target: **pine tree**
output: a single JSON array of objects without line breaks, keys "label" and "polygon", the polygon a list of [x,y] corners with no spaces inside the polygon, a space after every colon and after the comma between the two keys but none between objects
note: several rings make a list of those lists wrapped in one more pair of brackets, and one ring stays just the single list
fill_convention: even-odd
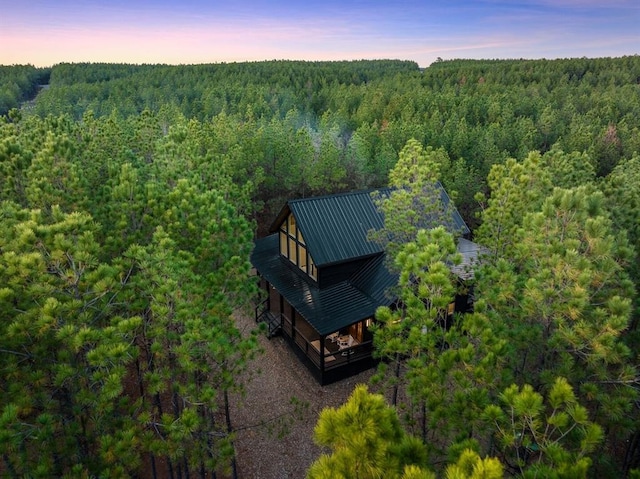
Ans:
[{"label": "pine tree", "polygon": [[540,393],[549,390],[557,376],[565,377],[594,418],[608,433],[608,446],[618,437],[625,437],[633,423],[632,406],[637,393],[633,386],[639,376],[630,359],[630,352],[622,340],[622,334],[629,325],[633,286],[625,272],[626,263],[634,256],[623,235],[614,236],[611,221],[603,207],[603,195],[587,186],[568,190],[556,189],[544,202],[539,211],[526,214],[514,237],[510,262],[503,260],[487,265],[478,277],[477,295],[495,323],[501,324],[509,350],[510,368],[517,384],[529,383]]},{"label": "pine tree", "polygon": [[521,388],[515,385],[508,387],[499,397],[500,405],[487,406],[483,416],[495,426],[495,447],[499,452],[503,463],[507,465],[511,473],[527,477],[586,478],[592,462],[590,457],[601,443],[603,438],[603,429],[589,419],[587,409],[579,403],[572,388],[566,379],[559,377],[554,381],[546,399],[530,385],[525,385]]},{"label": "pine tree", "polygon": [[482,210],[482,222],[476,232],[475,240],[488,249],[494,258],[510,260],[514,254],[513,249],[516,243],[516,233],[521,224],[524,217],[527,212],[536,210],[551,191],[551,182],[547,171],[540,166],[540,154],[532,151],[523,162],[519,162],[514,159],[509,159],[503,164],[493,165],[488,177],[488,184],[490,191],[490,196],[487,200],[480,194],[477,199],[481,202]]},{"label": "pine tree", "polygon": [[408,141],[400,153],[398,161],[389,174],[389,186],[393,189],[387,198],[374,193],[374,201],[384,217],[384,228],[379,231],[370,231],[370,238],[384,246],[388,258],[394,258],[399,248],[404,244],[415,239],[419,230],[446,224],[449,232],[456,233],[451,217],[453,205],[443,200],[441,188],[438,182],[440,166],[443,162],[448,162],[448,158],[443,150],[425,149],[416,139]]},{"label": "pine tree", "polygon": [[473,437],[481,432],[483,426],[479,418],[491,395],[496,379],[500,379],[504,362],[505,340],[494,333],[487,316],[480,311],[473,314],[450,315],[448,308],[454,300],[458,285],[450,267],[461,260],[451,235],[440,228],[419,231],[417,240],[404,246],[395,260],[400,270],[399,290],[401,307],[397,309],[379,308],[376,317],[380,323],[373,328],[376,354],[383,359],[379,376],[389,380],[394,389],[393,399],[400,391],[407,401],[398,404],[405,411],[408,427],[427,443],[432,458],[440,457],[461,437]]},{"label": "pine tree", "polygon": [[[330,408],[324,409],[321,413],[314,431],[316,442],[332,450],[331,455],[322,455],[310,468],[307,474],[308,479],[332,478],[351,479],[383,478],[395,479],[436,479],[436,475],[426,468],[425,446],[418,439],[406,434],[403,430],[395,409],[386,404],[382,395],[369,393],[365,385],[358,385],[344,405],[336,409]],[[481,458],[474,450],[466,448],[461,450],[452,463],[446,467],[443,477],[450,479],[499,479],[503,477],[502,464],[495,458]]]},{"label": "pine tree", "polygon": [[9,203],[2,203],[0,274],[2,284],[0,333],[2,352],[0,366],[2,373],[0,412],[2,434],[0,446],[6,469],[12,476],[53,477],[101,474],[117,477],[130,475],[140,463],[136,430],[128,415],[128,400],[124,392],[127,370],[136,354],[132,339],[141,322],[139,317],[119,314],[115,306],[119,301],[122,273],[118,268],[96,261],[99,246],[94,239],[95,228],[89,215],[82,213],[64,213],[54,205],[46,215],[38,210],[22,210]]},{"label": "pine tree", "polygon": [[165,211],[149,245],[131,247],[126,255],[130,270],[137,272],[132,281],[129,304],[143,319],[144,327],[139,330],[136,340],[141,350],[137,371],[142,404],[137,420],[144,431],[144,448],[153,455],[154,462],[161,457],[168,457],[171,474],[179,476],[187,471],[211,472],[231,466],[234,457],[228,413],[228,392],[242,388],[237,379],[256,350],[256,337],[242,338],[233,320],[234,311],[250,303],[256,287],[249,275],[249,252],[251,245],[251,231],[245,219],[237,215],[234,208],[213,191],[202,193],[186,180],[178,180],[176,187],[165,197]]},{"label": "pine tree", "polygon": [[394,409],[386,405],[383,396],[369,393],[366,386],[359,385],[345,404],[338,409],[326,408],[321,413],[314,432],[316,442],[331,449],[333,454],[321,456],[311,467],[307,477],[311,479],[331,477],[356,478],[364,479],[382,477],[399,478],[406,466],[424,467],[426,458],[420,441],[404,433]]},{"label": "pine tree", "polygon": [[64,210],[69,212],[79,209],[83,209],[87,196],[80,174],[74,161],[74,154],[75,146],[72,140],[64,134],[49,132],[42,148],[34,157],[26,172],[27,185],[25,189],[28,202],[31,208],[40,208],[47,212],[55,205],[61,206]]}]

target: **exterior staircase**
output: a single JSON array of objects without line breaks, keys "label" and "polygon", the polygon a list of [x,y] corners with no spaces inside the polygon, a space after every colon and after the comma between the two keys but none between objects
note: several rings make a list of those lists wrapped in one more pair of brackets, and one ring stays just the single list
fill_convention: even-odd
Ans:
[{"label": "exterior staircase", "polygon": [[255,319],[257,323],[262,322],[266,324],[267,328],[267,336],[269,339],[276,335],[280,333],[282,328],[282,315],[278,313],[274,313],[266,308],[266,301],[256,307],[255,312]]}]

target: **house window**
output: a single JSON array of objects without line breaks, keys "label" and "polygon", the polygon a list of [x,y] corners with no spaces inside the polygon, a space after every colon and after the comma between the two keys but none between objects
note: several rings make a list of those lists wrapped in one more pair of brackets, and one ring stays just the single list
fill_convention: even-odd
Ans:
[{"label": "house window", "polygon": [[286,231],[281,229],[279,233],[280,243],[280,251],[283,256],[288,257],[287,240],[287,235]]},{"label": "house window", "polygon": [[280,239],[280,253],[289,260],[314,279],[317,279],[317,274],[315,266],[311,257],[308,252],[303,236],[297,227],[295,217],[290,213],[286,220],[282,224],[279,231]]},{"label": "house window", "polygon": [[295,238],[289,236],[289,242],[288,257],[294,264],[298,264],[297,261],[297,244]]},{"label": "house window", "polygon": [[299,244],[298,247],[299,248],[298,253],[298,259],[299,257],[298,265],[303,271],[307,272],[307,252],[306,248],[303,244]]}]

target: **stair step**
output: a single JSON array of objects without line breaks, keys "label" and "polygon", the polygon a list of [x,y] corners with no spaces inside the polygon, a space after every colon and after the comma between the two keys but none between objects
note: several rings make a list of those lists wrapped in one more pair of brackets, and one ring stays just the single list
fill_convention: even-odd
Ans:
[{"label": "stair step", "polygon": [[267,335],[269,339],[279,333],[281,329],[281,324],[282,324],[280,316],[275,316],[272,312],[268,311],[263,311],[257,319],[261,322],[265,322],[267,325]]}]

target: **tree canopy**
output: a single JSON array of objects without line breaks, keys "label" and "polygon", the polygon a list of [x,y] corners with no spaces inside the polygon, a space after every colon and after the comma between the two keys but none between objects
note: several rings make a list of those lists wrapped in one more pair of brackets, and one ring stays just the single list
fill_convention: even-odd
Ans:
[{"label": "tree canopy", "polygon": [[[350,476],[341,455],[356,454],[362,467],[406,478],[445,473],[450,477],[493,477],[500,459],[504,474],[619,477],[640,466],[638,395],[639,242],[640,56],[615,58],[544,60],[458,60],[437,62],[422,70],[412,61],[386,60],[346,62],[281,61],[178,66],[160,65],[62,64],[46,69],[17,65],[0,67],[0,440],[1,471],[11,476],[135,476],[144,461],[158,478],[204,475],[233,466],[233,435],[225,416],[229,392],[243,387],[236,379],[256,350],[256,335],[242,336],[233,322],[233,312],[252,305],[256,287],[248,260],[254,237],[260,236],[287,198],[391,186],[397,191],[381,208],[390,225],[383,242],[401,279],[395,290],[402,306],[379,311],[375,350],[395,395],[396,417],[359,389],[358,402],[376,403],[383,425],[366,453],[329,440],[327,428],[319,440],[334,451],[316,473],[331,464]],[[486,253],[471,283],[461,284],[449,271],[456,262],[456,232],[427,226],[420,218],[434,214],[434,182],[441,182]],[[448,306],[459,293],[473,296],[474,311],[450,316]],[[410,445],[390,462],[379,455],[402,444]],[[321,427],[339,427],[326,414]]]}]

